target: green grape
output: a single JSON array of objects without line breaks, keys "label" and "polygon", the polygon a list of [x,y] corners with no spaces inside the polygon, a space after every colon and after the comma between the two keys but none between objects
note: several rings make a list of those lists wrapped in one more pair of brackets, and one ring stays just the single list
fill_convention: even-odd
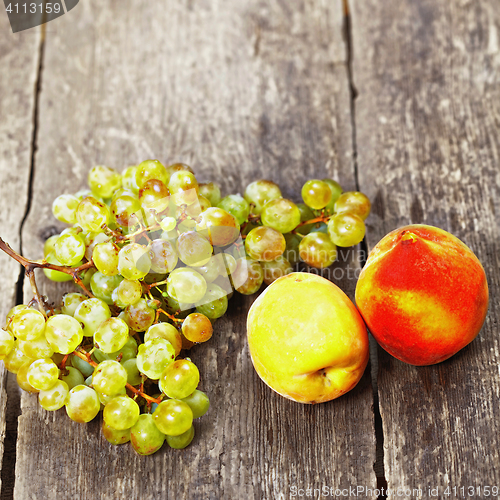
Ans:
[{"label": "green grape", "polygon": [[134,304],[129,305],[125,310],[125,317],[123,318],[132,330],[139,332],[146,331],[153,323],[157,314],[154,309],[150,307],[145,299],[141,299]]},{"label": "green grape", "polygon": [[85,380],[83,374],[76,367],[66,366],[64,370],[62,370],[61,380],[66,384],[69,390],[78,385],[83,385]]},{"label": "green grape", "polygon": [[261,226],[253,229],[249,232],[245,240],[245,248],[247,253],[252,259],[262,261],[269,261],[274,260],[284,253],[286,246],[286,242],[284,236],[279,232],[269,227]]},{"label": "green grape", "polygon": [[138,193],[135,192],[129,189],[122,186],[122,187],[114,191],[111,198],[111,202],[110,201],[109,206],[111,206],[111,204],[114,200],[122,196],[129,196],[133,198],[138,198]]},{"label": "green grape", "polygon": [[249,295],[256,293],[260,288],[263,282],[263,278],[264,276],[262,266],[258,261],[245,257],[237,260],[237,266],[235,272],[233,272],[231,277],[235,289],[242,294]]},{"label": "green grape", "polygon": [[217,286],[221,288],[224,292],[227,297],[228,301],[232,297],[233,293],[233,286],[232,286],[230,278],[228,277],[219,276],[212,284]]},{"label": "green grape", "polygon": [[165,308],[166,312],[176,315],[179,318],[185,318],[191,311],[194,307],[194,305],[190,303],[179,302],[174,298],[167,294],[169,293],[164,292],[163,296],[165,303]]},{"label": "green grape", "polygon": [[191,409],[193,413],[193,418],[198,418],[204,415],[208,411],[210,404],[208,396],[202,391],[196,389],[192,394],[181,400],[188,404]]},{"label": "green grape", "polygon": [[88,189],[84,189],[86,190],[81,190],[74,194],[81,201],[86,198],[90,197],[102,203],[104,203],[104,201],[100,196]]},{"label": "green grape", "polygon": [[[198,194],[199,211],[195,214],[196,216],[207,209],[208,208],[212,207],[212,205],[209,199],[204,196],[200,194]],[[197,205],[195,202],[194,204],[186,208],[188,212]]]},{"label": "green grape", "polygon": [[56,364],[49,358],[42,359],[39,359],[33,362],[30,366],[27,375],[28,381],[33,388],[40,390],[49,390],[57,381],[59,377],[59,370]]},{"label": "green grape", "polygon": [[138,193],[139,187],[136,181],[136,177],[138,166],[131,166],[126,168],[122,172],[122,184],[123,188],[130,190],[134,193]]},{"label": "green grape", "polygon": [[6,327],[8,331],[12,331],[10,329],[10,324],[12,320],[12,319],[19,311],[30,308],[26,305],[24,304],[20,304],[15,306],[9,311],[9,312],[6,317]]},{"label": "green grape", "polygon": [[216,255],[221,259],[222,263],[220,275],[224,277],[227,277],[233,273],[236,269],[236,260],[231,254],[225,253],[221,253]]},{"label": "green grape", "polygon": [[185,318],[182,324],[182,333],[187,340],[197,343],[201,343],[210,339],[213,333],[213,327],[209,318],[200,313],[192,313]]},{"label": "green grape", "polygon": [[16,375],[16,379],[18,386],[22,389],[27,392],[34,393],[38,393],[39,389],[34,388],[29,382],[28,377],[28,373],[32,362],[31,360],[24,363],[18,370]]},{"label": "green grape", "polygon": [[289,261],[282,256],[273,261],[262,262],[262,266],[264,275],[264,282],[269,285],[279,278],[293,272],[293,269]]},{"label": "green grape", "polygon": [[126,443],[130,440],[130,429],[127,429],[119,431],[114,429],[109,426],[103,421],[102,430],[103,435],[108,442],[114,445],[118,445]]},{"label": "green grape", "polygon": [[[56,271],[49,269],[43,269],[44,274],[51,280],[56,282],[60,282],[73,281],[72,275],[64,273],[60,271]],[[46,262],[60,266],[64,265],[55,257],[54,253],[49,253],[45,258]]]},{"label": "green grape", "polygon": [[77,308],[74,314],[74,318],[83,325],[83,332],[84,336],[89,337],[94,335],[94,333],[102,322],[111,317],[111,313],[109,307],[103,300],[96,298],[84,300]]},{"label": "green grape", "polygon": [[128,305],[137,303],[142,296],[143,291],[142,284],[137,280],[129,280],[123,279],[120,283],[113,291],[112,298],[115,304],[124,309]]},{"label": "green grape", "polygon": [[227,310],[228,304],[228,299],[227,292],[218,285],[214,283],[210,283],[207,288],[206,292],[202,299],[196,304],[196,310],[200,313],[213,320],[214,320],[223,316]]},{"label": "green grape", "polygon": [[48,319],[46,324],[45,335],[48,342],[54,350],[56,352],[63,354],[68,354],[74,351],[78,345],[82,342],[83,336],[83,330],[79,322],[73,317],[62,314],[56,314]]},{"label": "green grape", "polygon": [[158,180],[166,185],[168,182],[168,174],[166,169],[160,161],[156,160],[146,160],[141,163],[137,168],[136,173],[136,183],[139,189],[143,187],[146,182],[152,179]]},{"label": "green grape", "polygon": [[223,263],[220,257],[220,253],[211,257],[208,262],[203,265],[204,266],[194,267],[195,271],[202,275],[206,282],[209,283],[215,280],[223,272]]},{"label": "green grape", "polygon": [[261,214],[262,225],[270,227],[282,233],[287,233],[295,229],[299,225],[301,218],[301,213],[296,204],[287,199],[279,198],[266,203],[262,209]]},{"label": "green grape", "polygon": [[69,224],[76,224],[76,210],[80,202],[80,201],[76,196],[69,194],[64,194],[57,197],[54,201],[52,205],[52,212],[55,218],[61,222]]},{"label": "green grape", "polygon": [[142,219],[141,208],[141,204],[138,198],[124,194],[121,196],[114,198],[110,205],[110,209],[117,224],[122,227],[132,229],[138,227],[139,223]]},{"label": "green grape", "polygon": [[59,236],[57,233],[56,235],[50,236],[46,241],[45,240],[43,254],[46,258],[49,254],[54,253],[54,246],[56,241],[58,240]]},{"label": "green grape", "polygon": [[[55,384],[49,389],[40,391],[39,396],[39,403],[45,410],[50,411],[55,411],[63,407],[67,403],[69,396],[69,391],[70,389],[67,383],[63,380],[57,380]],[[82,382],[83,384],[83,377]]]},{"label": "green grape", "polygon": [[182,360],[177,360],[167,366],[163,371],[159,379],[159,384],[160,390],[170,398],[177,399],[181,399],[187,397],[194,392],[198,385],[200,377],[198,367],[188,359],[180,359]]},{"label": "green grape", "polygon": [[221,199],[221,192],[219,186],[212,182],[207,183],[203,183],[199,185],[199,194],[207,198],[209,201],[212,207],[216,206],[220,203]]},{"label": "green grape", "polygon": [[151,259],[151,270],[156,273],[165,274],[173,271],[178,261],[178,257],[175,248],[170,242],[163,239],[154,239],[149,246],[149,251]]},{"label": "green grape", "polygon": [[118,259],[119,249],[111,242],[104,243],[100,243],[95,246],[92,253],[92,259],[99,272],[106,276],[113,276],[118,274]]},{"label": "green grape", "polygon": [[304,203],[311,208],[317,210],[324,208],[332,200],[332,193],[328,184],[322,180],[312,179],[314,180],[309,180],[303,185],[301,193]]},{"label": "green grape", "polygon": [[127,382],[127,372],[119,362],[112,360],[106,360],[98,364],[94,371],[92,378],[92,384],[95,390],[107,396],[115,395],[124,388]]},{"label": "green grape", "polygon": [[97,416],[100,410],[100,403],[96,391],[93,389],[84,385],[78,385],[70,390],[66,404],[66,410],[69,417],[73,420],[80,423],[85,423],[90,421]]},{"label": "green grape", "polygon": [[159,430],[166,435],[177,436],[187,431],[192,426],[193,416],[192,410],[185,402],[175,399],[170,399],[160,403],[153,414],[154,423]]},{"label": "green grape", "polygon": [[84,384],[89,387],[92,385],[92,381],[93,379],[92,375],[88,377],[85,380]]},{"label": "green grape", "polygon": [[343,213],[348,212],[358,216],[364,221],[370,213],[371,207],[371,203],[367,196],[360,192],[344,192],[337,200],[335,204],[335,213]]},{"label": "green grape", "polygon": [[113,292],[119,285],[123,279],[120,275],[111,276],[107,276],[98,271],[93,274],[90,282],[91,290],[94,296],[109,305],[113,305]]},{"label": "green grape", "polygon": [[284,258],[289,261],[292,266],[299,262],[300,258],[299,253],[299,246],[302,238],[298,234],[288,233],[284,234],[286,245],[285,251],[283,255]]},{"label": "green grape", "polygon": [[127,396],[126,388],[124,387],[115,394],[111,395],[107,395],[103,394],[96,390],[100,403],[104,406],[107,405],[110,401],[116,397],[121,396]]},{"label": "green grape", "polygon": [[88,298],[81,293],[71,292],[64,295],[62,299],[61,310],[62,313],[70,316],[74,316],[75,311],[80,304]]},{"label": "green grape", "polygon": [[5,359],[9,354],[13,350],[16,343],[13,335],[11,332],[4,329],[0,329],[0,359]]},{"label": "green grape", "polygon": [[138,346],[137,342],[133,337],[129,336],[124,346],[118,350],[104,355],[106,355],[108,359],[113,359],[117,360],[120,356],[119,362],[123,362],[129,359],[136,357],[138,350]]},{"label": "green grape", "polygon": [[125,279],[132,280],[139,280],[145,277],[151,269],[151,259],[148,248],[136,243],[131,243],[122,248],[119,252],[119,261],[118,268],[120,273]]},{"label": "green grape", "polygon": [[153,415],[149,414],[141,414],[136,423],[130,430],[130,441],[134,450],[140,455],[151,455],[161,448],[165,440],[165,434],[162,433],[155,424]]},{"label": "green grape", "polygon": [[300,257],[304,262],[310,266],[318,268],[324,268],[330,266],[335,261],[337,254],[336,245],[330,240],[329,236],[321,232],[312,232],[303,238],[299,246],[299,251]]},{"label": "green grape", "polygon": [[251,212],[254,214],[259,215],[266,203],[272,200],[281,198],[282,196],[279,186],[273,182],[268,180],[258,180],[249,184],[246,189],[243,197],[252,205]]},{"label": "green grape", "polygon": [[200,300],[204,296],[207,289],[207,284],[202,276],[197,272],[189,268],[178,268],[170,273],[167,279],[167,290],[168,294],[178,301],[186,303],[194,303]]},{"label": "green grape", "polygon": [[339,183],[331,179],[323,179],[323,182],[327,183],[332,193],[332,197],[328,204],[325,207],[325,211],[329,214],[333,214],[335,204],[337,200],[343,192],[343,190]]},{"label": "green grape", "polygon": [[57,241],[55,242],[54,247],[55,256],[62,265],[69,266],[74,266],[80,262],[85,255],[85,244],[81,236],[74,234],[61,234]]},{"label": "green grape", "polygon": [[51,358],[55,352],[48,342],[44,334],[37,338],[33,340],[29,341],[25,341],[19,340],[18,343],[19,347],[25,355],[32,359]]},{"label": "green grape", "polygon": [[240,236],[240,226],[237,220],[233,215],[222,209],[217,207],[210,207],[201,213],[198,221],[196,225],[196,230],[208,238],[213,246],[219,246],[221,247],[229,245],[235,242]]},{"label": "green grape", "polygon": [[141,373],[145,374],[149,378],[153,380],[158,380],[166,367],[175,360],[175,349],[168,341],[162,338],[154,338],[139,346],[137,357],[137,367]]},{"label": "green grape", "polygon": [[127,396],[117,396],[107,403],[103,411],[103,419],[106,424],[116,430],[121,430],[130,429],[138,420],[140,413],[139,405],[134,400]]},{"label": "green grape", "polygon": [[133,386],[141,385],[142,381],[142,377],[140,372],[137,366],[137,358],[132,358],[125,361],[121,361],[122,366],[124,367],[127,373],[127,383]]},{"label": "green grape", "polygon": [[16,313],[11,319],[9,326],[10,331],[20,340],[27,341],[35,340],[43,334],[46,327],[46,322],[42,313],[34,309],[27,308],[17,311]]},{"label": "green grape", "polygon": [[183,449],[187,447],[192,441],[194,439],[195,431],[192,425],[187,431],[177,436],[171,436],[167,435],[166,438],[167,443],[171,448],[176,449]]},{"label": "green grape", "polygon": [[95,166],[90,171],[88,175],[88,184],[92,192],[103,198],[110,198],[115,190],[121,187],[122,183],[121,175],[113,169],[105,166]]},{"label": "green grape", "polygon": [[96,348],[95,350],[94,348],[92,355],[92,359],[96,361],[97,363],[104,362],[102,361],[113,359],[112,356],[111,356]]},{"label": "green grape", "polygon": [[25,355],[17,344],[16,342],[13,348],[9,353],[4,359],[4,364],[6,369],[10,372],[16,374],[23,365],[29,361],[33,362],[34,361]]},{"label": "green grape", "polygon": [[250,214],[250,206],[247,200],[238,194],[232,194],[234,195],[229,195],[222,199],[217,205],[217,207],[222,209],[234,216],[237,220],[240,225],[247,221]]},{"label": "green grape", "polygon": [[155,338],[161,338],[171,343],[174,349],[176,357],[180,352],[182,347],[182,339],[180,334],[178,330],[172,324],[164,322],[160,322],[153,325],[148,328],[144,335],[144,343]]},{"label": "green grape", "polygon": [[82,199],[76,211],[76,217],[78,225],[85,231],[98,232],[104,224],[108,224],[110,220],[110,214],[108,206],[92,197],[89,197]]},{"label": "green grape", "polygon": [[71,355],[70,360],[71,358],[71,364],[77,369],[81,372],[84,377],[88,377],[92,375],[94,370],[94,368],[91,364],[86,361],[75,355]]},{"label": "green grape", "polygon": [[168,232],[172,231],[176,228],[177,224],[177,222],[175,218],[170,216],[165,216],[167,217],[163,217],[160,221],[160,226],[163,231],[168,233]]},{"label": "green grape", "polygon": [[183,205],[190,205],[196,202],[199,189],[198,183],[193,173],[186,170],[180,170],[172,173],[168,182],[168,189],[171,194],[173,202],[178,206]]},{"label": "green grape", "polygon": [[97,348],[106,353],[112,353],[118,351],[124,347],[129,338],[129,326],[120,318],[113,317],[107,319],[101,323],[94,334],[94,342]]},{"label": "green grape", "polygon": [[160,213],[164,211],[169,207],[170,201],[170,193],[167,187],[162,181],[155,179],[149,179],[141,188],[139,192],[139,200],[143,209],[150,211],[153,210],[157,213]]},{"label": "green grape", "polygon": [[166,168],[167,174],[167,178],[170,179],[171,175],[175,172],[182,171],[186,171],[190,172],[194,174],[194,173],[191,167],[186,164],[182,163],[176,163],[172,164]]},{"label": "green grape", "polygon": [[86,245],[85,256],[88,261],[92,260],[94,248],[101,243],[106,243],[110,241],[110,237],[103,232],[92,232],[90,233],[84,233],[84,240]]},{"label": "green grape", "polygon": [[322,222],[315,224],[311,231],[311,233],[318,232],[326,234],[328,234],[328,228],[326,223]]},{"label": "green grape", "polygon": [[177,252],[182,262],[189,266],[199,267],[207,263],[212,258],[213,248],[209,241],[199,233],[194,231],[189,231],[180,235],[177,241]]},{"label": "green grape", "polygon": [[328,221],[328,233],[333,243],[341,247],[347,247],[356,245],[362,241],[364,237],[366,229],[363,220],[358,216],[352,213],[347,212],[343,213],[337,213]]}]

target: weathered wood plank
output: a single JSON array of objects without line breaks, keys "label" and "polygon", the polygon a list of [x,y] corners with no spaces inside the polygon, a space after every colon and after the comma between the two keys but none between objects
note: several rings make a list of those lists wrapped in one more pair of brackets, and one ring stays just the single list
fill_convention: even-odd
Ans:
[{"label": "weathered wood plank", "polygon": [[[13,248],[19,251],[20,245],[20,226],[26,210],[31,162],[31,148],[34,123],[33,119],[40,38],[40,30],[35,30],[29,34],[12,34],[7,16],[2,14],[0,18],[0,178],[0,236],[10,243]],[[5,481],[1,485],[3,495],[13,491],[13,464],[15,460],[15,430],[17,426],[17,417],[19,398],[14,392],[7,402],[7,374],[2,363],[0,363],[0,468],[3,460],[4,468],[1,478]],[[4,319],[8,311],[15,303],[20,266],[2,252],[0,256],[0,268],[2,272],[2,286],[0,290],[0,317]],[[15,375],[8,375],[15,380]],[[15,403],[10,406],[11,399]],[[18,391],[13,384],[14,391]]]},{"label": "weathered wood plank", "polygon": [[[297,199],[302,182],[310,176],[334,176],[349,189],[355,186],[352,158],[352,136],[345,47],[342,38],[342,10],[341,1],[306,0],[259,2],[208,1],[152,2],[133,0],[103,2],[85,1],[47,37],[40,108],[39,148],[36,159],[32,209],[25,228],[26,254],[40,256],[43,235],[53,223],[49,205],[56,194],[81,188],[89,168],[99,162],[120,168],[148,157],[190,163],[202,178],[221,182],[225,193],[241,190],[251,180],[267,176],[279,182],[285,194]],[[35,396],[23,395],[19,434],[15,498],[55,498],[63,494],[80,498],[287,498],[291,487],[375,486],[373,467],[375,456],[371,387],[368,374],[351,394],[327,405],[301,406],[273,394],[254,374],[245,341],[245,316],[252,299],[234,298],[228,316],[217,323],[214,338],[191,353],[201,370],[203,387],[211,396],[212,408],[196,427],[195,443],[180,453],[166,449],[152,457],[137,457],[129,446],[113,448],[101,437],[99,420],[83,427],[69,421],[63,411],[51,415],[38,408]],[[353,296],[353,272],[340,282]],[[44,281],[42,291],[53,297],[61,293]]]},{"label": "weathered wood plank", "polygon": [[[374,216],[369,224],[368,239],[371,247],[388,231],[407,223],[426,223],[447,229],[467,243],[478,256],[486,270],[490,288],[490,310],[484,327],[477,340],[453,358],[437,366],[419,368],[408,366],[382,352],[378,383],[384,432],[385,472],[389,488],[405,487],[420,488],[428,496],[428,487],[439,487],[439,497],[443,497],[445,487],[492,486],[500,483],[499,435],[499,307],[500,278],[498,261],[500,234],[498,219],[500,212],[500,185],[498,124],[500,115],[499,52],[500,6],[496,1],[393,1],[357,0],[353,3],[354,83],[359,93],[356,103],[357,145],[361,188],[374,200]],[[484,493],[475,491],[473,498],[485,498]],[[451,490],[453,499],[461,496]]]}]

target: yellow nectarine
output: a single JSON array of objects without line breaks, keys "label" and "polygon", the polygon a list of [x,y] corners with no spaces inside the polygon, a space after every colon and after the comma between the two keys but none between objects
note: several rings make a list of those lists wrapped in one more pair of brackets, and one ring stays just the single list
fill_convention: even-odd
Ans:
[{"label": "yellow nectarine", "polygon": [[341,289],[331,282],[317,275],[305,273],[291,273],[275,281],[256,299],[249,312],[247,322],[247,335],[252,362],[260,378],[271,388],[283,396],[301,403],[317,403],[332,400],[351,390],[359,381],[366,367],[369,357],[368,338],[365,325],[354,305]]}]

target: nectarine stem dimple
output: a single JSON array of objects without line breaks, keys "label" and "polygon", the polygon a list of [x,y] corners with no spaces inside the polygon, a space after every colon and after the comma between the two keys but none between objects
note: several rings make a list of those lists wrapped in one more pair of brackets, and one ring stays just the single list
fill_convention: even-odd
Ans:
[{"label": "nectarine stem dimple", "polygon": [[417,236],[413,233],[408,231],[404,231],[402,232],[401,241],[411,243],[413,243],[417,241]]}]

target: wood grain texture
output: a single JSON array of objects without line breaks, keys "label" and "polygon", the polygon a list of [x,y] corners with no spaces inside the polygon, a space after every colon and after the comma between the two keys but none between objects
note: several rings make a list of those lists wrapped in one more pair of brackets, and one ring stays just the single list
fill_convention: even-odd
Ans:
[{"label": "wood grain texture", "polygon": [[[19,252],[20,245],[20,227],[27,207],[29,178],[31,167],[31,149],[34,123],[33,119],[40,38],[40,30],[33,32],[30,36],[14,35],[11,30],[7,16],[2,14],[0,18],[0,172],[1,179],[0,188],[0,236]],[[14,407],[9,409],[10,414],[6,416],[7,393],[6,389],[7,375],[2,362],[0,368],[0,460],[4,459],[6,466],[2,477],[10,482],[9,464],[15,460],[15,436],[11,436],[11,424],[15,430],[17,425]],[[0,256],[0,266],[3,284],[0,288],[0,317],[4,318],[11,307],[15,304],[17,283],[20,272],[20,266],[2,252]],[[13,488],[13,484],[2,484],[2,493]],[[12,417],[6,429],[6,418]],[[7,441],[4,454],[4,437]]]},{"label": "wood grain texture", "polygon": [[[47,36],[40,107],[39,148],[36,157],[32,208],[24,232],[26,254],[40,258],[43,237],[56,225],[50,213],[51,200],[59,193],[81,189],[90,166],[103,163],[120,169],[152,156],[167,162],[183,161],[192,165],[200,179],[220,182],[225,193],[241,191],[247,183],[262,176],[279,182],[285,195],[298,198],[302,183],[312,176],[333,176],[349,189],[355,187],[346,49],[342,36],[343,15],[341,1],[306,0],[278,1],[185,0],[178,2],[155,2],[128,0],[103,2],[88,0],[59,22]],[[246,314],[252,298],[233,297],[228,315],[216,324],[216,333],[209,343],[193,350],[192,357],[202,373],[202,388],[211,395],[211,411],[197,423],[195,442],[181,453],[166,448],[152,457],[138,457],[129,446],[114,448],[101,436],[99,419],[84,427],[71,422],[62,410],[52,415],[40,409],[34,396],[23,395],[18,444],[15,499],[73,496],[80,498],[289,498],[291,487],[348,487],[356,484],[374,488],[375,441],[369,373],[349,395],[327,404],[306,407],[278,397],[259,380],[251,365],[245,339]],[[353,295],[352,267],[359,268],[353,253],[339,267],[352,272],[339,283]],[[64,289],[43,281],[42,290],[54,299]]]},{"label": "wood grain texture", "polygon": [[[407,223],[427,223],[449,230],[469,245],[483,263],[490,287],[490,310],[479,338],[453,358],[436,366],[416,368],[404,364],[381,352],[378,384],[384,433],[385,472],[389,487],[421,488],[426,499],[428,487],[440,487],[441,498],[445,487],[500,485],[499,354],[500,234],[498,219],[500,212],[499,124],[500,114],[500,53],[499,49],[500,5],[495,1],[395,1],[357,0],[352,2],[354,53],[354,83],[359,93],[355,115],[360,186],[373,201],[374,214],[368,228],[368,245],[373,246],[385,233]],[[474,498],[484,498],[483,493],[475,492]]]}]

